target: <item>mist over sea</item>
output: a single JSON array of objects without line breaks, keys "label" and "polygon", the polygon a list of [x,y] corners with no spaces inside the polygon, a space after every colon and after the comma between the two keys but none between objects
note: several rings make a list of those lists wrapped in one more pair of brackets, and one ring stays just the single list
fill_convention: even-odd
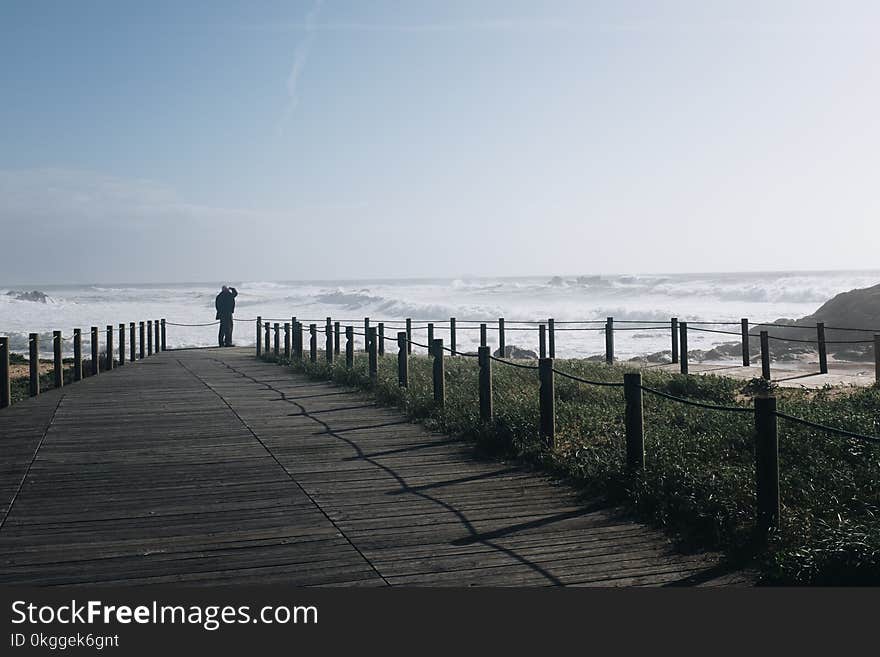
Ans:
[{"label": "mist over sea", "polygon": [[[691,321],[738,321],[742,316],[759,322],[808,315],[836,293],[880,283],[880,271],[841,271],[707,274],[544,276],[537,277],[295,282],[225,281],[239,289],[235,318],[252,321],[257,315],[283,323],[293,315],[322,325],[327,315],[362,330],[363,317],[394,323],[412,317],[417,327],[426,321],[458,318],[458,345],[463,350],[477,347],[480,332],[467,329],[468,321],[493,321],[503,316],[512,330],[516,321],[552,318],[560,322],[603,319],[607,317],[667,322],[672,316]],[[12,299],[6,292],[35,289],[18,287],[0,288],[0,335],[10,335],[13,351],[26,352],[28,332],[41,333],[42,353],[51,353],[51,330],[59,329],[68,337],[76,326],[86,335],[90,326],[98,326],[103,331],[106,325],[162,318],[174,323],[195,324],[214,322],[214,299],[221,283],[182,283],[178,284],[38,286],[51,298],[46,304]],[[620,359],[669,349],[669,329],[665,328],[617,332],[615,339],[616,353]],[[603,353],[604,339],[600,331],[560,331],[555,338],[558,357],[585,356]],[[167,327],[168,348],[216,345],[217,327]],[[510,330],[506,343],[536,350],[537,329],[526,331]],[[690,334],[690,348],[702,349],[737,338],[706,333]],[[254,322],[237,321],[233,340],[238,345],[254,345]],[[438,325],[436,336],[448,339],[448,332]],[[490,344],[497,347],[497,336],[490,328]],[[426,337],[423,329],[413,337],[418,341]],[[389,327],[385,334],[392,337],[397,329]]]}]

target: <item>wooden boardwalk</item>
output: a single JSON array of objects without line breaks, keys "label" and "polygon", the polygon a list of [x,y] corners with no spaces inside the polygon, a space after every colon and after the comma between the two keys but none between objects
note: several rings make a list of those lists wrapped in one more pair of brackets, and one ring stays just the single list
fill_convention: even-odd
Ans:
[{"label": "wooden boardwalk", "polygon": [[256,360],[249,349],[168,351],[0,411],[0,521],[0,584],[286,583],[296,585],[382,586],[387,585],[712,585],[749,583],[745,574],[726,572],[711,555],[678,555],[660,533],[618,515],[601,504],[580,499],[570,488],[505,462],[477,460],[468,443],[430,432],[391,409],[377,407],[364,395],[291,373],[288,369]]}]

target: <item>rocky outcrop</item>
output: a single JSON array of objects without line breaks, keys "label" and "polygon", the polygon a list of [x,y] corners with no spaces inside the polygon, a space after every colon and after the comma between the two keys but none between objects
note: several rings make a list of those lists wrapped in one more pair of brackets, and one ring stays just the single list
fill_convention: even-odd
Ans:
[{"label": "rocky outcrop", "polygon": [[42,292],[35,290],[29,292],[25,291],[11,291],[7,292],[7,296],[10,296],[20,301],[28,301],[42,303],[46,303],[49,296]]},{"label": "rocky outcrop", "polygon": [[801,321],[823,321],[831,325],[873,329],[880,332],[880,284],[867,288],[857,289],[839,294],[821,306],[815,313],[802,319]]},{"label": "rocky outcrop", "polygon": [[766,330],[771,337],[771,355],[778,358],[785,354],[804,353],[817,350],[817,322],[825,323],[825,336],[828,353],[837,359],[856,361],[873,359],[873,335],[880,332],[880,284],[868,288],[856,289],[836,295],[810,315],[797,319],[782,318],[775,320],[772,324],[785,324],[790,326],[757,326],[749,332],[757,338],[761,330]]}]

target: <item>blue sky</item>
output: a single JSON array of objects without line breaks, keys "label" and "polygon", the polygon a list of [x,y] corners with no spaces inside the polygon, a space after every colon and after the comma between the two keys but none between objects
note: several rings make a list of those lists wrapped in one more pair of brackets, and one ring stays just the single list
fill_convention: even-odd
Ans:
[{"label": "blue sky", "polygon": [[52,2],[3,0],[0,8],[0,226],[10,243],[38,241],[46,258],[37,267],[27,249],[3,250],[0,282],[195,280],[855,268],[877,268],[880,155],[879,4],[871,2],[341,2]]}]

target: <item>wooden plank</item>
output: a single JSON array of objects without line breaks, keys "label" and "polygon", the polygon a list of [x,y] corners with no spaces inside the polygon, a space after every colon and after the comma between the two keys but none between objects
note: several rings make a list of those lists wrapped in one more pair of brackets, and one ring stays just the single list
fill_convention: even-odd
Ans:
[{"label": "wooden plank", "polygon": [[285,583],[304,586],[467,585],[652,585],[670,583],[742,584],[750,581],[747,575],[712,576],[716,555],[677,555],[665,537],[595,500],[586,500],[549,476],[509,463],[476,459],[470,443],[432,432],[354,390],[307,378],[254,358],[249,348],[164,352],[0,411],[3,458],[0,468],[0,507],[5,519],[0,530],[0,582],[10,584]]}]

